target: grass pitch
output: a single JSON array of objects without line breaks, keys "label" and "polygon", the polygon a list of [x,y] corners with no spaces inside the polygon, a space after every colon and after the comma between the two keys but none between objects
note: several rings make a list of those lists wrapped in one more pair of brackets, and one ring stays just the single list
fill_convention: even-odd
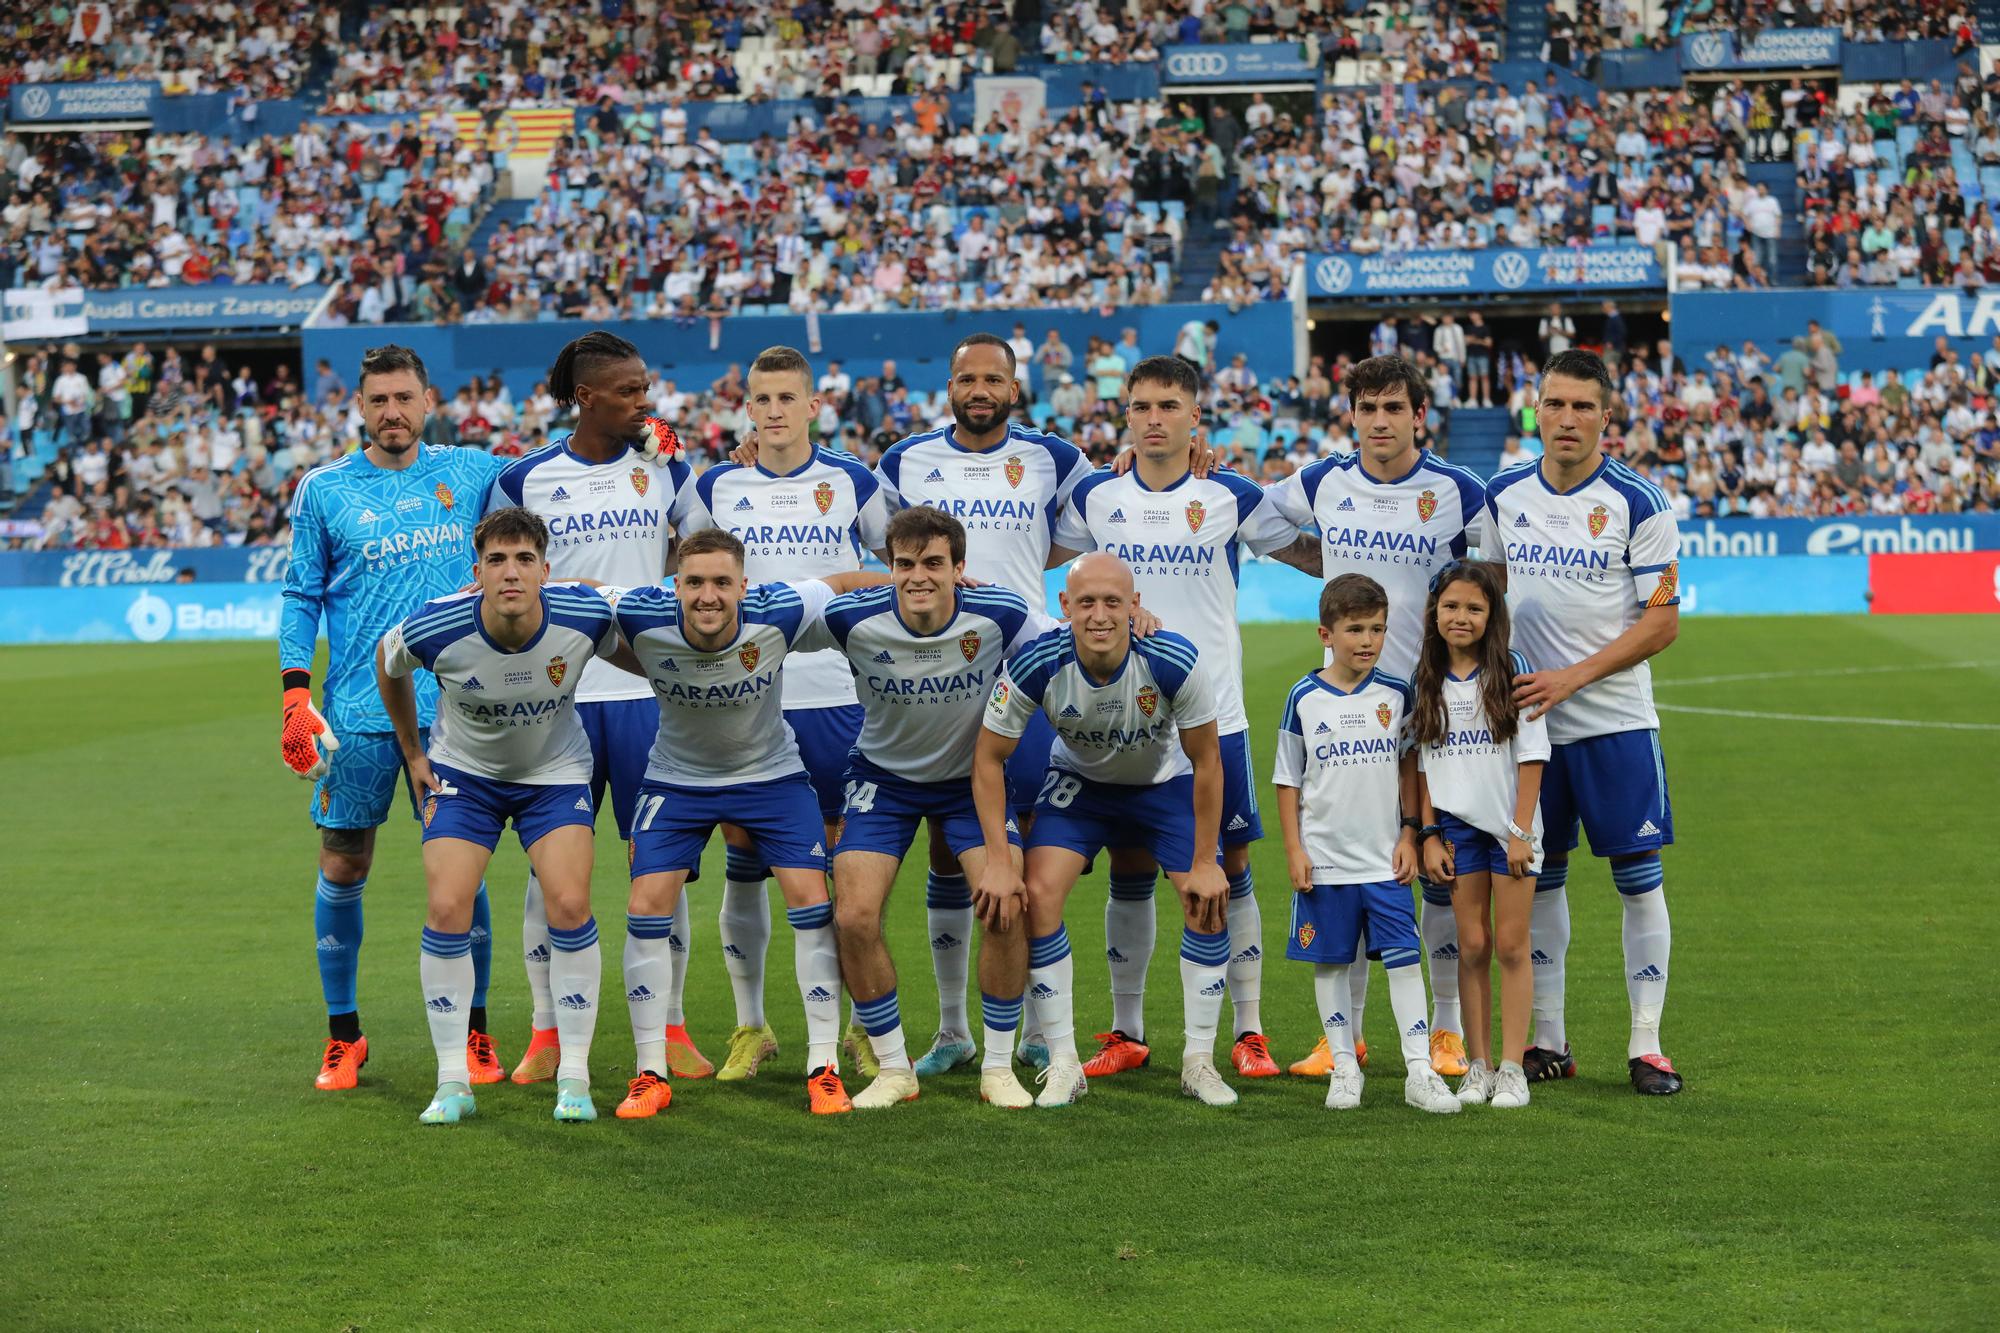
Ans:
[{"label": "grass pitch", "polygon": [[[1571,878],[1570,1026],[1583,1077],[1537,1088],[1528,1111],[1428,1117],[1404,1107],[1386,990],[1377,972],[1369,1007],[1370,1083],[1360,1112],[1325,1113],[1317,1082],[1245,1083],[1235,1112],[1209,1112],[1177,1095],[1176,909],[1165,892],[1149,1006],[1156,1066],[1100,1083],[1070,1112],[1004,1114],[979,1106],[971,1073],[928,1081],[921,1102],[882,1114],[816,1122],[804,1113],[801,1028],[782,920],[772,947],[771,1011],[785,1051],[751,1087],[682,1084],[667,1115],[631,1126],[609,1118],[631,1055],[617,984],[623,855],[605,818],[596,899],[608,970],[595,1062],[601,1123],[553,1125],[549,1087],[480,1089],[478,1118],[452,1131],[416,1124],[435,1073],[414,976],[423,897],[415,829],[400,819],[385,830],[368,893],[361,999],[373,1055],[357,1093],[321,1095],[310,1084],[323,1031],[309,920],[314,850],[303,787],[279,768],[273,650],[264,644],[22,649],[0,653],[0,845],[5,1136],[0,1136],[0,1310],[8,1327],[852,1327],[1566,1324],[1991,1325],[1996,1291],[1995,1125],[1981,1059],[1993,1048],[1990,839],[2000,798],[2000,617],[1691,620],[1659,667],[1665,704],[1663,724],[1680,837],[1666,864],[1676,937],[1666,1045],[1690,1084],[1679,1099],[1642,1101],[1627,1090],[1618,908],[1604,863],[1579,860]],[[1266,919],[1265,1025],[1282,1060],[1316,1036],[1308,969],[1281,961],[1287,906],[1275,819],[1255,863]],[[1277,709],[1319,648],[1303,628],[1246,628],[1256,760],[1267,774]],[[496,861],[495,1031],[511,1063],[528,1029],[516,923],[523,857],[510,840]],[[710,848],[710,882],[695,887],[691,1028],[717,1059],[732,1013],[714,927],[720,852]],[[890,915],[907,1025],[920,1051],[934,1015],[918,864],[906,870]],[[1099,872],[1072,900],[1084,1032],[1108,1024]]]}]

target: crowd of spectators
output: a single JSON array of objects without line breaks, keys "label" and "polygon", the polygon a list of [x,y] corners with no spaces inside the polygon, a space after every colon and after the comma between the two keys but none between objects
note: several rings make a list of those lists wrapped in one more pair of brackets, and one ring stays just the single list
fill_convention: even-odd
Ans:
[{"label": "crowd of spectators", "polygon": [[259,100],[294,97],[335,28],[333,7],[225,0],[177,3],[160,0],[67,3],[60,1],[36,12],[25,9],[0,30],[0,98],[19,83],[114,81],[157,81],[166,95],[228,93]]},{"label": "crowd of spectators", "polygon": [[[1734,33],[1742,44],[1771,29],[1832,27],[1839,29],[1846,40],[1861,42],[1895,42],[1917,40],[1950,40],[1959,52],[1978,45],[1977,20],[1972,5],[1962,3],[1909,5],[1887,0],[1694,0],[1682,17],[1682,30],[1726,30]],[[1661,5],[1662,36],[1678,5]],[[1608,9],[1621,0],[1604,0]]]}]

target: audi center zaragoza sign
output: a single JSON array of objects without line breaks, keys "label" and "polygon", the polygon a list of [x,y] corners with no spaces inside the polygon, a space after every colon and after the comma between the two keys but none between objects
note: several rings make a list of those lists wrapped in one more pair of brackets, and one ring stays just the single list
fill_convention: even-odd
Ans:
[{"label": "audi center zaragoza sign", "polygon": [[1314,82],[1319,77],[1318,65],[1306,55],[1301,42],[1280,43],[1248,43],[1173,47],[1167,51],[1161,64],[1162,81],[1168,84],[1225,83]]}]

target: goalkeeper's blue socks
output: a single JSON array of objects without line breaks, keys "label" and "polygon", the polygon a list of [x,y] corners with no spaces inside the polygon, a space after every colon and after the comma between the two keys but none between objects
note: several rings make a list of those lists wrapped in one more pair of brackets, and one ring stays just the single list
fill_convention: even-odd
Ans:
[{"label": "goalkeeper's blue socks", "polygon": [[491,910],[486,885],[482,879],[474,901],[470,927],[471,955],[474,971],[474,991],[472,999],[472,1031],[483,1032],[487,1030],[485,1009],[491,972],[492,948]]},{"label": "goalkeeper's blue socks", "polygon": [[350,884],[335,884],[322,874],[318,877],[314,903],[314,928],[317,960],[332,1036],[350,1041],[359,1037],[356,995],[358,959],[363,937],[362,897],[366,879]]}]

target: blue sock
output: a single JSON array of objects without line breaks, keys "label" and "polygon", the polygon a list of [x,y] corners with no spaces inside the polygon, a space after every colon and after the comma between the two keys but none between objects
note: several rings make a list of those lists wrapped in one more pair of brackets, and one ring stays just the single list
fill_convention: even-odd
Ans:
[{"label": "blue sock", "polygon": [[896,990],[892,989],[883,996],[871,1001],[856,1001],[856,1011],[870,1037],[882,1036],[900,1025],[900,1009]]},{"label": "blue sock", "polygon": [[1662,887],[1664,880],[1663,861],[1656,854],[1611,858],[1611,868],[1614,885],[1620,894],[1630,897],[1640,895]]},{"label": "blue sock", "polygon": [[926,892],[926,905],[928,909],[945,910],[971,909],[972,902],[968,881],[963,874],[942,874],[932,869],[927,875]]},{"label": "blue sock", "polygon": [[1025,996],[1017,995],[1005,999],[981,992],[982,1020],[984,1024],[982,1070],[1011,1068],[1016,1033],[1022,1020]]},{"label": "blue sock", "polygon": [[484,1010],[491,973],[492,949],[491,910],[486,885],[482,880],[474,900],[470,928],[471,954],[474,970],[474,989],[472,1004],[475,1009]]},{"label": "blue sock", "polygon": [[730,882],[762,884],[771,874],[757,850],[727,846],[725,854],[725,879]]},{"label": "blue sock", "polygon": [[332,883],[322,874],[318,877],[314,902],[314,931],[317,943],[317,958],[325,1003],[329,1015],[351,1014],[357,1011],[356,988],[358,957],[363,938],[362,900],[366,879],[346,885]]}]

